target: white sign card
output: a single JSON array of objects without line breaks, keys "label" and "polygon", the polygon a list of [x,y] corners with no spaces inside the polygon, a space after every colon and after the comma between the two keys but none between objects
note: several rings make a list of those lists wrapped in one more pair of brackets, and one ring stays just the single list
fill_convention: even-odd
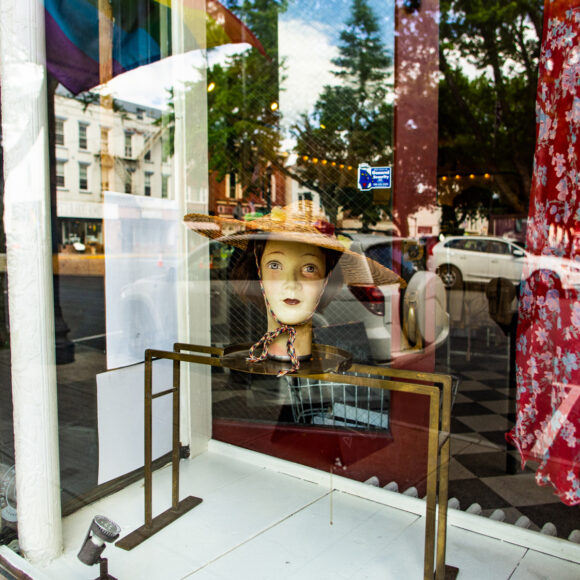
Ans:
[{"label": "white sign card", "polygon": [[[144,463],[144,369],[145,365],[143,363],[102,373],[97,375],[97,392],[99,455],[98,484],[104,483],[142,467]],[[166,395],[153,400],[153,460],[171,451],[172,419],[172,395]],[[153,362],[153,394],[172,387],[172,360],[159,360]]]}]

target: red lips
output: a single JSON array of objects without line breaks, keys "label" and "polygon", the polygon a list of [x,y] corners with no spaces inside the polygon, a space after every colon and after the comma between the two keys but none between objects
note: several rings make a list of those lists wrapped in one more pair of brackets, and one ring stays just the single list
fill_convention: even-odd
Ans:
[{"label": "red lips", "polygon": [[299,304],[300,302],[300,300],[287,298],[289,299],[285,299],[284,302],[285,303],[290,306]]}]

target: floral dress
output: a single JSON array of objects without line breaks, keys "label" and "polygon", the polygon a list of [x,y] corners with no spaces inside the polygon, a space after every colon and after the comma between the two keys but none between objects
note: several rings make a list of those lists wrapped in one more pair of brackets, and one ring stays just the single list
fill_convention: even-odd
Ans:
[{"label": "floral dress", "polygon": [[580,3],[567,0],[546,0],[536,108],[537,136],[527,236],[528,251],[536,256],[552,256],[560,258],[559,272],[526,267],[521,287],[516,352],[517,408],[516,425],[507,437],[520,450],[523,466],[529,458],[539,463],[535,478],[540,485],[552,485],[560,498],[567,505],[580,505],[580,287],[566,283],[567,272],[580,272],[580,168],[579,164],[580,140]]}]

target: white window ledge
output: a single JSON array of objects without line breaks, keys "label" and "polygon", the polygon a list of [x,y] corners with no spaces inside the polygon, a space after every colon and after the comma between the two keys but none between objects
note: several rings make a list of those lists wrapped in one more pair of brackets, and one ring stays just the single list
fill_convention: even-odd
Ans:
[{"label": "white window ledge", "polygon": [[[181,463],[181,498],[191,495],[204,499],[200,505],[131,551],[124,551],[109,543],[103,554],[108,560],[110,574],[118,578],[167,579],[197,578],[209,580],[270,578],[367,579],[423,578],[424,501],[337,476],[331,479],[327,473],[211,440],[207,453]],[[459,578],[524,580],[533,576],[575,580],[580,579],[580,545],[457,510],[449,510],[447,564],[459,567]],[[0,547],[0,554],[35,579],[73,580],[95,576],[99,566],[90,571],[76,557],[94,515],[102,514],[117,522],[122,528],[122,537],[143,524],[143,485],[138,482],[67,517],[63,522],[65,550],[63,555],[49,564],[35,569],[5,547]],[[154,515],[170,507],[171,472],[168,466],[154,473]]]}]

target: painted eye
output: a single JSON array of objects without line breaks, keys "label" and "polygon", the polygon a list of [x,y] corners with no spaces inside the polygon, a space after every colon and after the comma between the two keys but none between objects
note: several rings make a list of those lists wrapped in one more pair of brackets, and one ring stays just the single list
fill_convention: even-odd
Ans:
[{"label": "painted eye", "polygon": [[314,274],[318,273],[318,268],[316,265],[312,264],[308,264],[303,267],[303,271],[307,274]]},{"label": "painted eye", "polygon": [[275,261],[271,261],[266,264],[266,267],[271,270],[279,270],[281,269],[281,265],[279,262]]}]

